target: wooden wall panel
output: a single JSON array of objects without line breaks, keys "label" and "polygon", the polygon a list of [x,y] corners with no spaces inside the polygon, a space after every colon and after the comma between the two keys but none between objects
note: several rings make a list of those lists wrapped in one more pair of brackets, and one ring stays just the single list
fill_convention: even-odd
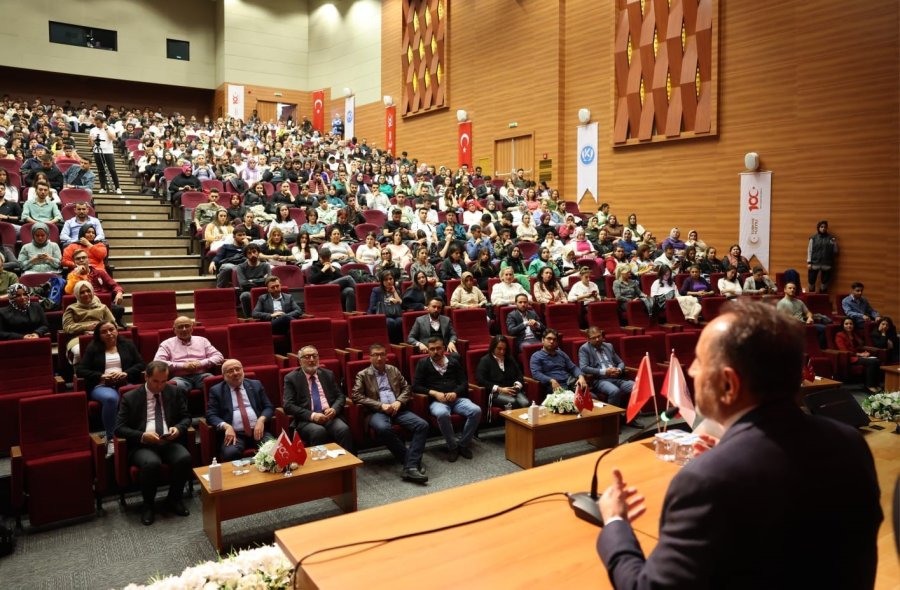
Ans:
[{"label": "wooden wall panel", "polygon": [[[245,119],[249,117],[257,106],[257,101],[276,102],[291,104],[297,104],[297,117],[299,122],[304,115],[312,119],[312,91],[305,91],[244,84],[245,95],[244,100]],[[218,113],[221,107],[223,115],[228,111],[224,105],[225,91],[228,83],[224,83],[217,88],[213,108],[213,113]],[[332,113],[329,94],[326,89],[326,123],[330,122],[330,117]],[[341,98],[340,109],[343,113],[343,98]],[[279,92],[282,96],[275,96]],[[231,84],[240,84],[235,81]]]}]

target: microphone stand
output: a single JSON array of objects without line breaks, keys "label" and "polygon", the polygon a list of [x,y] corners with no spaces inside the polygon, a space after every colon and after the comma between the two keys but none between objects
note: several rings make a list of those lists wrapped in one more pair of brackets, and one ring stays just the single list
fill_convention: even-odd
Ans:
[{"label": "microphone stand", "polygon": [[577,517],[599,527],[603,527],[604,523],[597,502],[599,497],[597,493],[598,487],[598,478],[597,471],[601,460],[617,447],[614,447],[602,452],[595,463],[590,492],[570,493],[566,493],[569,503]]}]

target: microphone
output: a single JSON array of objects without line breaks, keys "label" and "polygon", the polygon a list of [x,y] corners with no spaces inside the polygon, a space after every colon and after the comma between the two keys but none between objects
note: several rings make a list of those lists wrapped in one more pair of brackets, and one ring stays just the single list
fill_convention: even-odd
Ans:
[{"label": "microphone", "polygon": [[666,423],[672,420],[676,417],[680,410],[680,408],[676,406],[677,407],[672,407],[667,409],[659,415],[662,422]]},{"label": "microphone", "polygon": [[598,496],[597,492],[598,486],[598,481],[597,470],[602,459],[615,449],[615,446],[605,451],[600,455],[595,463],[591,485],[591,491],[578,493],[566,493],[570,506],[577,517],[599,527],[603,527],[604,523],[597,504]]}]

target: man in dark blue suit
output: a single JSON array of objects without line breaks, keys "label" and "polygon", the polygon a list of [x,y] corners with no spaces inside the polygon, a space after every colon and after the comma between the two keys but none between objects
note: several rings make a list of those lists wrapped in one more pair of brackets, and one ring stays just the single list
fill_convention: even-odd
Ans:
[{"label": "man in dark blue suit", "polygon": [[663,504],[658,543],[646,559],[629,523],[644,511],[643,498],[624,483],[621,471],[613,470],[614,483],[603,494],[598,503],[605,525],[596,545],[615,588],[873,588],[877,561],[876,535],[883,517],[873,458],[861,434],[836,421],[802,414],[795,401],[801,381],[804,349],[803,325],[763,303],[742,301],[731,306],[705,328],[698,342],[696,359],[691,367],[698,409],[706,418],[722,424],[726,432],[719,441],[705,436],[707,450],[686,465],[671,481]]},{"label": "man in dark blue suit", "polygon": [[266,423],[272,419],[274,409],[260,381],[244,378],[244,372],[241,362],[235,359],[226,359],[222,366],[223,381],[210,388],[206,419],[209,425],[224,432],[224,437],[221,452],[223,461],[232,461],[242,458],[244,450],[249,446],[255,446],[274,437],[266,431]]},{"label": "man in dark blue suit", "polygon": [[264,282],[268,292],[259,297],[252,313],[253,320],[271,322],[273,334],[288,335],[290,328],[290,322],[294,319],[298,319],[303,315],[303,310],[293,299],[290,293],[282,293],[280,279],[276,276],[268,276]]}]

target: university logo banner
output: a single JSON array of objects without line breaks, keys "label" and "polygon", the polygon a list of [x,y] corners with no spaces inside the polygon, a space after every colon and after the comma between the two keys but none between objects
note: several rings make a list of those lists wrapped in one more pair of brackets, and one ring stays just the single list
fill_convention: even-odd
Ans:
[{"label": "university logo banner", "polygon": [[349,140],[351,138],[355,136],[355,96],[348,96],[345,100],[344,127],[344,137]]},{"label": "university logo banner", "polygon": [[749,260],[755,255],[759,262],[765,269],[769,270],[770,228],[771,204],[771,172],[765,171],[741,173],[740,194],[740,223],[739,244],[742,250],[742,255]]},{"label": "university logo banner", "polygon": [[577,198],[578,204],[587,194],[599,202],[597,185],[598,181],[597,155],[598,137],[598,123],[594,122],[586,125],[577,126]]},{"label": "university logo banner", "polygon": [[470,120],[459,124],[458,139],[458,163],[460,167],[465,164],[472,170],[472,124]]},{"label": "university logo banner", "polygon": [[386,134],[385,145],[387,152],[393,155],[395,151],[396,133],[396,107],[393,105],[385,108],[385,130]]},{"label": "university logo banner", "polygon": [[229,85],[227,87],[227,115],[230,117],[243,120],[244,118],[244,86],[240,85]]},{"label": "university logo banner", "polygon": [[313,91],[312,97],[313,99],[313,116],[312,121],[313,129],[319,131],[320,133],[324,133],[325,122],[324,95],[324,90]]}]

